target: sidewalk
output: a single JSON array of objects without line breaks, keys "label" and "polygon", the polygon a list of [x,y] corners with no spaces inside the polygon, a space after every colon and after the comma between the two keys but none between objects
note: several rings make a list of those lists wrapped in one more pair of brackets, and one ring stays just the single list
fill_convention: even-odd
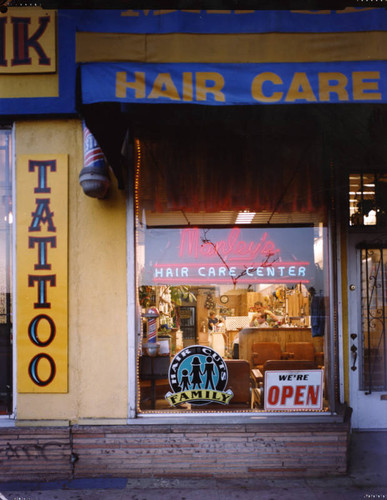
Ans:
[{"label": "sidewalk", "polygon": [[224,480],[210,479],[158,478],[141,479],[111,478],[87,479],[46,483],[0,483],[0,500],[53,500],[57,499],[80,500],[86,499],[101,500],[123,499],[142,500],[170,499],[175,500],[219,500],[223,499],[240,500],[299,500],[322,499],[326,500],[387,499],[387,432],[353,432],[352,439],[349,472],[346,477],[296,479],[232,479]]}]

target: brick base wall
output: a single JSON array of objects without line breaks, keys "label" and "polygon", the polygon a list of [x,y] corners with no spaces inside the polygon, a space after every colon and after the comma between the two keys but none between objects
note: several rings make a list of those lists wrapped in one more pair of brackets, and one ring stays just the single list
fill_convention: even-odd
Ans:
[{"label": "brick base wall", "polygon": [[347,472],[347,455],[349,440],[349,427],[348,423],[336,424],[296,424],[166,425],[88,426],[77,426],[69,428],[37,428],[27,427],[0,429],[0,481],[21,480],[44,480],[101,477],[230,477],[248,478],[257,476],[261,478],[294,476],[303,477],[311,476],[342,475]]},{"label": "brick base wall", "polygon": [[11,428],[0,428],[0,481],[24,480],[47,481],[58,479],[68,479],[72,478],[71,453],[71,439],[70,428],[66,427],[15,427]]}]

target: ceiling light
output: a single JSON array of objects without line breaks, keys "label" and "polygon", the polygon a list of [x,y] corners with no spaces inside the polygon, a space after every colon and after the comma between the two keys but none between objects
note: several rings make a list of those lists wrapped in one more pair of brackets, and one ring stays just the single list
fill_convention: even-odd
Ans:
[{"label": "ceiling light", "polygon": [[255,212],[251,212],[247,210],[245,210],[240,212],[239,212],[235,222],[237,224],[250,224],[254,218],[254,217],[256,214]]}]

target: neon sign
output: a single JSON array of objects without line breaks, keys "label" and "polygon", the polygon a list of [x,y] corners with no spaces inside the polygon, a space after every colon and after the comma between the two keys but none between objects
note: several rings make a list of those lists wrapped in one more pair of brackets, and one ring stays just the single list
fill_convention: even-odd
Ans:
[{"label": "neon sign", "polygon": [[240,283],[309,283],[313,277],[314,270],[313,239],[313,227],[233,228],[219,228],[203,229],[198,227],[179,229],[175,228],[159,229],[147,229],[145,236],[145,250],[146,258],[143,284],[172,284],[181,283],[190,284],[211,283],[215,284]]},{"label": "neon sign", "polygon": [[254,240],[246,241],[240,239],[241,234],[241,229],[236,227],[230,230],[226,238],[214,242],[208,239],[201,238],[199,228],[187,229],[182,229],[181,236],[179,257],[193,257],[197,259],[200,255],[204,257],[209,257],[220,256],[231,261],[235,260],[251,261],[259,256],[266,259],[274,256],[281,251],[275,247],[275,243],[269,239],[267,230],[265,231],[259,241]]}]

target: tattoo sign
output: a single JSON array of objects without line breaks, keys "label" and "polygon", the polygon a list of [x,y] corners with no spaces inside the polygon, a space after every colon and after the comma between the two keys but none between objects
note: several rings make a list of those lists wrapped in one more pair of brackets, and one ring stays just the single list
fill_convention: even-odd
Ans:
[{"label": "tattoo sign", "polygon": [[19,393],[68,393],[68,233],[69,229],[68,208],[68,154],[43,155],[18,155],[16,166],[16,201],[17,205],[16,232],[16,256],[17,270],[16,291],[18,307],[17,312],[17,385]]},{"label": "tattoo sign", "polygon": [[219,404],[228,405],[233,396],[231,389],[226,390],[228,379],[228,372],[226,364],[222,358],[218,353],[208,346],[195,345],[184,348],[173,359],[169,368],[169,382],[173,392],[168,392],[165,397],[172,407],[184,403],[189,403],[193,405],[206,405],[214,402]]}]

